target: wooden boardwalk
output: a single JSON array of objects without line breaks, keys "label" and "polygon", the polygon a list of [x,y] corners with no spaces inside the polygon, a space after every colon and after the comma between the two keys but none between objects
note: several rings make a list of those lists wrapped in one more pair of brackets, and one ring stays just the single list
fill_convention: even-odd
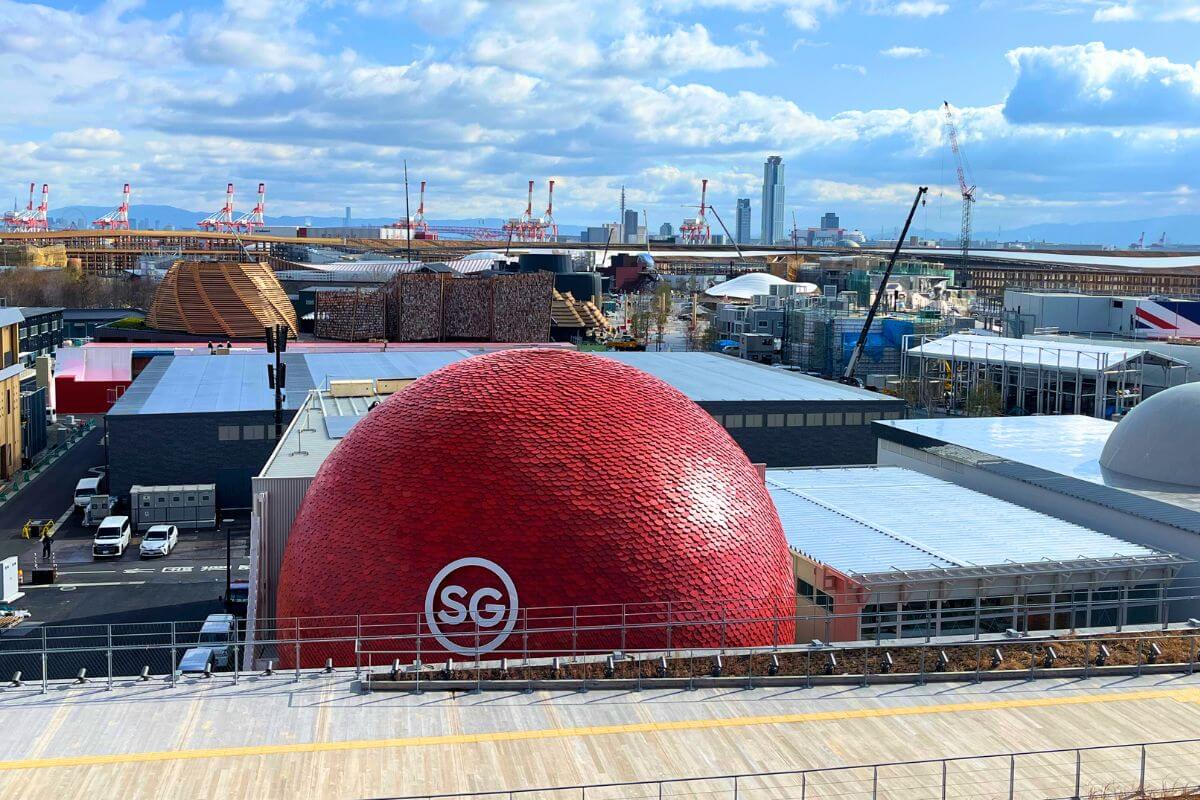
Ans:
[{"label": "wooden boardwalk", "polygon": [[[182,683],[175,690],[160,684],[53,688],[46,697],[26,688],[0,692],[0,798],[144,797],[168,798],[261,797],[345,798],[518,788],[804,768],[1200,736],[1200,677],[1113,678],[971,685],[840,687],[781,689],[447,695],[355,694],[346,676],[310,676],[297,683],[280,676],[245,680],[237,687],[215,681]],[[1070,754],[1021,762],[1018,797],[1071,796],[1075,760]],[[949,797],[1007,797],[1008,764],[1006,760],[952,766]],[[1200,747],[1157,750],[1148,759],[1150,785],[1200,781]],[[940,765],[884,770],[879,797],[939,797]],[[1137,753],[1086,756],[1085,784],[1127,785],[1138,778]],[[807,798],[870,797],[870,770],[814,777],[805,788]],[[737,800],[801,797],[798,777],[742,780]],[[668,786],[663,797],[722,800],[733,797],[728,781]],[[655,786],[589,791],[589,800],[658,798]],[[553,800],[576,800],[578,793],[559,793]]]}]

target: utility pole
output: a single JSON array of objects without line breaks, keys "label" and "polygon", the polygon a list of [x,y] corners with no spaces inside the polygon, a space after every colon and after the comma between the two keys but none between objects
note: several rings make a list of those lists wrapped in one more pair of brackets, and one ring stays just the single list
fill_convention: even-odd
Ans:
[{"label": "utility pole", "polygon": [[265,334],[267,352],[275,354],[275,363],[267,365],[269,387],[274,390],[275,402],[274,424],[276,443],[282,438],[283,428],[283,406],[286,384],[286,365],[282,360],[282,355],[286,350],[289,329],[287,325],[280,324],[273,327],[265,327]]},{"label": "utility pole", "polygon": [[[403,162],[404,168],[404,181],[405,191],[406,211],[405,218],[406,222],[407,240],[406,245],[408,262],[412,263],[412,220],[410,214],[410,205],[409,190],[406,158]],[[422,197],[422,207],[423,205],[423,195]]]}]

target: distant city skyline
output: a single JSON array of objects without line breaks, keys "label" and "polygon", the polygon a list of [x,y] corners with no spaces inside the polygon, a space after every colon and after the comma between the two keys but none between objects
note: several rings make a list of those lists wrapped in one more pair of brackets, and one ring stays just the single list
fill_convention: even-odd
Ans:
[{"label": "distant city skyline", "polygon": [[134,202],[215,211],[227,180],[236,182],[243,209],[257,181],[268,182],[269,214],[338,215],[350,205],[359,219],[404,215],[403,162],[408,159],[410,186],[427,179],[427,213],[431,218],[512,217],[523,211],[527,180],[536,180],[535,211],[544,209],[547,180],[556,179],[555,217],[565,223],[611,223],[620,185],[651,227],[680,223],[708,178],[710,203],[732,219],[737,198],[760,196],[762,160],[775,153],[792,167],[782,228],[790,230],[792,212],[808,226],[833,206],[847,224],[869,233],[897,226],[915,185],[931,185],[930,202],[913,224],[919,229],[954,230],[959,201],[939,110],[943,99],[953,104],[979,196],[974,215],[979,232],[1039,223],[1079,223],[1200,213],[1190,168],[1200,154],[1200,71],[1193,51],[1200,15],[1190,0],[1041,0],[1037,3],[871,0],[706,0],[700,3],[573,0],[461,0],[261,0],[257,3],[103,0],[34,3],[0,0],[0,65],[10,77],[0,129],[0,197],[23,200],[29,181],[52,184],[51,209],[71,204],[116,205],[123,181],[133,183]]}]

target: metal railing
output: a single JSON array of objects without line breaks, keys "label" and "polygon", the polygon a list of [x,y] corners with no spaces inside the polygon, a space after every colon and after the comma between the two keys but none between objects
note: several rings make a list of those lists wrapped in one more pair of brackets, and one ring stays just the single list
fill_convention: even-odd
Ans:
[{"label": "metal railing", "polygon": [[[1200,627],[1167,629],[1166,624],[1141,625],[1125,636],[1117,632],[1075,640],[1028,639],[997,633],[937,639],[927,626],[922,637],[828,644],[830,638],[804,645],[811,637],[798,635],[798,627],[813,619],[861,623],[862,615],[808,617],[791,613],[755,614],[728,602],[710,606],[682,603],[522,609],[498,645],[480,653],[497,633],[476,622],[453,632],[433,631],[422,614],[354,615],[273,620],[248,631],[242,621],[222,643],[206,642],[222,655],[209,677],[237,681],[248,670],[289,675],[297,681],[304,670],[351,671],[357,676],[382,668],[401,680],[483,681],[581,679],[623,678],[651,682],[655,679],[742,678],[752,684],[767,676],[787,676],[806,685],[821,680],[868,683],[886,674],[907,676],[919,682],[947,673],[982,680],[990,673],[1031,677],[1071,668],[1084,675],[1120,669],[1139,673],[1148,668],[1193,672],[1197,662]],[[0,681],[47,686],[53,680],[113,683],[116,679],[161,677],[175,684],[184,652],[201,644],[201,621],[99,625],[18,626],[0,633]],[[1068,621],[1085,618],[1078,607],[1026,602],[997,609],[996,626],[1064,615]],[[1121,613],[1144,611],[1162,619],[1174,597],[1121,598]],[[907,623],[922,624],[923,615],[899,610],[894,621],[901,631]],[[978,622],[979,607],[964,609],[957,622],[974,625]],[[469,651],[464,655],[447,648],[447,642]]]},{"label": "metal railing", "polygon": [[1037,798],[1139,797],[1152,790],[1200,788],[1200,739],[1178,740],[963,756],[846,766],[610,783],[584,784],[488,791],[394,796],[387,800],[523,800],[532,796],[542,800],[747,800],[787,798],[806,800],[824,798],[942,798]]}]

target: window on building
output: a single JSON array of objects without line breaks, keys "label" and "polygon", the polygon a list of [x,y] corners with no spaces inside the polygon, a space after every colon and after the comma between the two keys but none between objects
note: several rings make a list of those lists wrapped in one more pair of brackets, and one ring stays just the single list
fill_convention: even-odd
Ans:
[{"label": "window on building", "polygon": [[782,427],[785,423],[785,414],[768,414],[766,417],[768,427]]},{"label": "window on building", "polygon": [[845,425],[858,425],[862,424],[862,412],[847,412],[845,415]]},{"label": "window on building", "polygon": [[265,430],[263,425],[247,425],[242,427],[242,440],[263,440],[265,437]]},{"label": "window on building", "polygon": [[806,415],[806,426],[822,426],[824,423],[824,414],[816,413],[811,413]]},{"label": "window on building", "polygon": [[712,417],[718,424],[723,425],[723,416],[719,414],[711,414]]},{"label": "window on building", "polygon": [[786,423],[788,427],[801,427],[805,425],[805,415],[798,413],[790,413],[786,415]]},{"label": "window on building", "polygon": [[832,412],[825,415],[825,424],[829,426],[839,426],[843,425],[844,416],[843,413],[837,412]]},{"label": "window on building", "polygon": [[796,589],[797,595],[806,599],[826,610],[831,610],[833,605],[833,599],[832,597],[801,578],[796,578]]},{"label": "window on building", "polygon": [[749,414],[745,416],[745,421],[744,426],[748,428],[753,428],[762,427],[763,423],[763,415],[759,414]]},{"label": "window on building", "polygon": [[725,425],[726,429],[743,428],[743,415],[739,414],[731,414],[725,416]]},{"label": "window on building", "polygon": [[873,412],[865,412],[864,419],[866,423],[870,423],[881,418],[881,413],[872,411]]},{"label": "window on building", "polygon": [[240,439],[240,426],[234,425],[223,425],[218,427],[218,437],[219,441],[236,441]]}]

